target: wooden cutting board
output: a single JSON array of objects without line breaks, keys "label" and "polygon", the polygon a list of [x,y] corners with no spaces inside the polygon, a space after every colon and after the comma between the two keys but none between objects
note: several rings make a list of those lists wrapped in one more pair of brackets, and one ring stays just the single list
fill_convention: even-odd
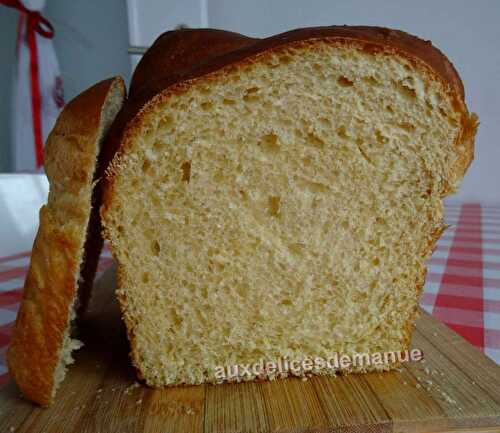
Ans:
[{"label": "wooden cutting board", "polygon": [[57,395],[57,402],[50,409],[41,409],[24,400],[12,382],[0,390],[0,432],[134,432],[216,433],[257,432],[439,432],[443,431],[500,432],[500,368],[459,336],[424,312],[418,321],[412,345],[424,351],[425,362],[405,364],[401,371],[380,374],[352,375],[337,378],[315,377],[305,381],[293,378],[271,382],[180,387],[156,390],[138,384],[128,358],[128,346],[111,289],[114,283],[113,271],[108,271],[96,284],[96,294],[81,337],[86,345],[76,354],[76,359]]}]

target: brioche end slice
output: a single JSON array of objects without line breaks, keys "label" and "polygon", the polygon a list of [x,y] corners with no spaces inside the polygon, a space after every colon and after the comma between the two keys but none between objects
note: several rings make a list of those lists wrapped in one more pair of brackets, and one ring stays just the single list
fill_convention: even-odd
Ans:
[{"label": "brioche end slice", "polygon": [[99,154],[108,130],[124,101],[125,87],[122,77],[116,77],[98,83],[75,98],[65,106],[48,138],[45,149],[45,168],[49,182],[48,202],[40,209],[40,223],[33,247],[29,269],[25,282],[22,302],[18,312],[11,342],[7,354],[7,361],[10,373],[25,396],[29,399],[43,406],[48,406],[53,402],[56,392],[66,373],[67,366],[72,363],[72,352],[83,344],[72,336],[72,326],[77,314],[81,314],[87,304],[102,245],[102,238],[93,226],[100,223],[95,214],[99,206],[93,198],[98,182],[96,178]]},{"label": "brioche end slice", "polygon": [[[132,362],[151,387],[225,381],[220,369],[284,360],[331,359],[334,355],[379,354],[408,350],[426,270],[425,263],[444,228],[442,199],[456,190],[472,159],[477,117],[466,109],[462,83],[451,63],[431,44],[401,32],[366,26],[301,29],[262,40],[249,41],[244,47],[207,59],[200,57],[176,73],[168,72],[147,83],[147,68],[154,69],[154,61],[147,53],[135,100],[158,91],[155,97],[127,108],[129,118],[122,136],[120,150],[110,166],[101,214],[106,236],[118,263],[118,294],[132,349]],[[316,365],[310,373],[328,374],[385,370],[399,366],[398,359],[390,357],[371,364],[340,366]],[[166,59],[175,58],[175,45],[162,51],[158,45],[152,51]],[[252,370],[236,380],[251,380],[262,376]],[[264,371],[264,377],[271,379],[278,375]],[[287,373],[303,375],[304,370]]]}]

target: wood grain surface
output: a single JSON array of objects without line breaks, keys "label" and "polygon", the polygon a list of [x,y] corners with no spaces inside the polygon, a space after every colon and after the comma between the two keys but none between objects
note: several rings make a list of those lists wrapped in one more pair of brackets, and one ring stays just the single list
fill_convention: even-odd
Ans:
[{"label": "wood grain surface", "polygon": [[111,432],[130,433],[155,432],[161,433],[312,432],[500,432],[500,367],[452,331],[424,312],[418,321],[412,345],[424,351],[425,361],[405,364],[401,371],[337,377],[313,377],[306,381],[294,378],[269,382],[179,387],[155,390],[138,383],[128,357],[128,345],[112,290],[114,286],[113,270],[108,270],[96,284],[91,310],[84,324],[81,337],[86,346],[78,352],[58,395],[56,403],[50,409],[40,409],[22,398],[14,383],[9,383],[0,390],[0,432]]}]

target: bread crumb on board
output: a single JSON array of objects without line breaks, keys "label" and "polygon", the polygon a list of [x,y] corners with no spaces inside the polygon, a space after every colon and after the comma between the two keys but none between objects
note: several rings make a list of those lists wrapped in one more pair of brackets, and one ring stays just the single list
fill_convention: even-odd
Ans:
[{"label": "bread crumb on board", "polygon": [[[456,406],[460,411],[462,408],[458,406],[458,402],[454,399],[447,393],[441,388],[436,380],[433,380],[419,376],[414,376],[417,382],[414,386],[418,389],[424,389],[428,392],[432,392],[439,397],[444,401],[448,403]],[[445,373],[436,369],[432,369],[428,367],[426,367],[420,370],[429,376],[433,376],[444,377]],[[470,382],[474,385],[475,383],[474,381]],[[404,381],[403,384],[407,384]]]},{"label": "bread crumb on board", "polygon": [[140,384],[138,382],[134,382],[125,389],[124,392],[125,395],[130,395],[133,391],[135,389],[140,387]]}]

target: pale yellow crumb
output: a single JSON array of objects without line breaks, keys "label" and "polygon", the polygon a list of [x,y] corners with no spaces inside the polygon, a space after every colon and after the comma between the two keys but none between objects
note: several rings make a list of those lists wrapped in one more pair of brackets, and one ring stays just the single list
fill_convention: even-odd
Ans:
[{"label": "pale yellow crumb", "polygon": [[[411,327],[435,238],[445,229],[442,198],[457,188],[463,174],[464,153],[457,144],[469,119],[458,104],[456,90],[434,76],[425,65],[394,54],[367,53],[362,47],[333,45],[322,40],[270,53],[244,65],[188,82],[180,90],[156,97],[135,119],[122,144],[125,151],[114,160],[109,171],[113,181],[102,215],[105,233],[120,267],[118,294],[133,343],[132,359],[148,386],[225,382],[218,374],[227,365],[250,365],[260,361],[299,360],[334,354],[369,354],[409,350]],[[346,367],[344,373],[379,371],[396,368],[398,362],[388,359],[377,365]],[[313,372],[334,375],[336,368],[322,366]],[[259,374],[251,371],[248,377],[233,379],[238,382],[254,379]],[[264,376],[273,381],[277,373]]]}]

